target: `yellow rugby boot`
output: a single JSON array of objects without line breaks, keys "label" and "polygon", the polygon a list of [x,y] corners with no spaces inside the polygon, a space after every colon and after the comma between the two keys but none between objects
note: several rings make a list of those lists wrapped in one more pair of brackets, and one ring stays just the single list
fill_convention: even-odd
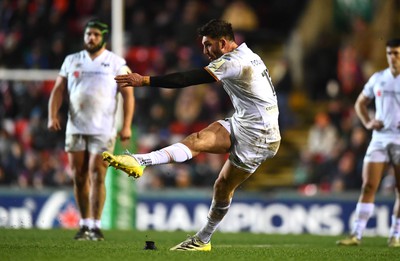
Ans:
[{"label": "yellow rugby boot", "polygon": [[105,150],[102,154],[103,160],[108,162],[110,166],[123,171],[131,177],[138,178],[142,176],[145,166],[140,165],[134,157],[130,155],[114,155],[106,151]]},{"label": "yellow rugby boot", "polygon": [[400,239],[395,237],[390,237],[388,241],[388,246],[391,247],[400,247]]},{"label": "yellow rugby boot", "polygon": [[205,243],[201,242],[201,240],[196,236],[192,236],[187,239],[179,244],[171,248],[170,249],[170,250],[175,251],[211,251],[211,242]]},{"label": "yellow rugby boot", "polygon": [[338,245],[345,246],[357,246],[361,244],[361,240],[360,240],[354,235],[350,235],[350,236],[340,240],[336,241],[337,246]]}]

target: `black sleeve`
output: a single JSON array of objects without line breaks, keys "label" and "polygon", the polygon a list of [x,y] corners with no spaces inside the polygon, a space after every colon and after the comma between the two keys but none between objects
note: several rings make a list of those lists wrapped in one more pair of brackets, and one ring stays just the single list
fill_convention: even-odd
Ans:
[{"label": "black sleeve", "polygon": [[193,85],[197,85],[199,84],[215,82],[218,81],[205,69],[204,68],[200,69],[192,70],[190,71],[173,73],[161,76],[150,76],[150,86],[156,87],[173,88],[181,88]]}]

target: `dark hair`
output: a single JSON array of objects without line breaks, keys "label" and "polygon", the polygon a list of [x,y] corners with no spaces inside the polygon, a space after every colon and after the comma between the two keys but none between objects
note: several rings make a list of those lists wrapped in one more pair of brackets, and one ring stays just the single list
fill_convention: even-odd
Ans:
[{"label": "dark hair", "polygon": [[89,20],[85,26],[85,31],[87,27],[88,28],[95,28],[99,30],[100,30],[101,33],[103,38],[103,43],[107,41],[108,40],[109,32],[109,28],[108,24],[107,24],[96,18],[92,18],[94,19]]},{"label": "dark hair", "polygon": [[225,22],[227,21],[217,19],[213,19],[198,29],[198,35],[201,36],[208,36],[212,38],[217,39],[224,37],[225,37],[229,40],[235,40],[234,38],[234,34],[231,23]]},{"label": "dark hair", "polygon": [[388,40],[386,44],[386,47],[400,47],[400,38],[393,38],[389,40]]}]

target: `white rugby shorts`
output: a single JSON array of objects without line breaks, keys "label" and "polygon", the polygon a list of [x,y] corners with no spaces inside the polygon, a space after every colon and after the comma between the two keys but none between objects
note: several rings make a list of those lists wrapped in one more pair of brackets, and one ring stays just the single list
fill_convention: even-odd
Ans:
[{"label": "white rugby shorts", "polygon": [[397,165],[400,164],[400,139],[392,139],[372,138],[372,139],[367,149],[366,156],[365,154],[364,161],[367,162],[381,162],[392,163]]},{"label": "white rugby shorts", "polygon": [[259,166],[267,159],[275,156],[278,150],[280,145],[280,141],[268,142],[268,138],[266,134],[260,132],[257,139],[252,139],[240,132],[235,132],[232,127],[230,118],[222,120],[217,121],[230,133],[232,145],[230,151],[229,159],[232,164],[238,168],[250,173],[254,173]]},{"label": "white rugby shorts", "polygon": [[68,152],[84,151],[88,151],[93,154],[100,154],[105,151],[113,152],[116,139],[116,137],[111,137],[103,135],[91,135],[71,134],[67,134],[65,144],[65,151]]}]

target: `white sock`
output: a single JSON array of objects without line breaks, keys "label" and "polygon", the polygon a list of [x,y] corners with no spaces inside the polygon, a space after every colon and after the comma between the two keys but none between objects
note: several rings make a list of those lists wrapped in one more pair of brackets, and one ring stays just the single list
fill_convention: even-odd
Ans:
[{"label": "white sock", "polygon": [[356,208],[356,218],[353,224],[352,234],[356,236],[359,239],[361,239],[364,230],[370,217],[373,215],[374,207],[374,203],[364,203],[358,202]]},{"label": "white sock", "polygon": [[97,228],[101,229],[101,220],[95,219],[88,219],[89,221],[87,227],[88,225],[89,229],[93,229]]},{"label": "white sock", "polygon": [[392,215],[391,220],[391,226],[389,236],[389,238],[393,237],[398,238],[400,237],[400,218],[399,218],[394,215]]},{"label": "white sock", "polygon": [[145,154],[134,154],[133,157],[138,161],[140,165],[145,166],[149,166],[153,165],[164,164],[174,162],[183,162],[188,160],[192,158],[192,154],[189,148],[185,145],[181,143],[176,143],[162,149]]},{"label": "white sock", "polygon": [[196,233],[196,235],[202,242],[207,243],[211,240],[212,235],[216,230],[221,221],[228,211],[229,207],[230,207],[231,201],[227,202],[216,202],[213,200],[211,205],[207,219],[207,223]]},{"label": "white sock", "polygon": [[90,228],[88,229],[93,229],[94,227],[94,220],[92,219],[90,219],[88,227]]},{"label": "white sock", "polygon": [[101,229],[101,220],[95,219],[93,221],[93,228],[97,228]]},{"label": "white sock", "polygon": [[89,227],[91,223],[91,219],[89,218],[85,218],[87,219],[80,219],[79,224],[80,227],[85,226]]}]

